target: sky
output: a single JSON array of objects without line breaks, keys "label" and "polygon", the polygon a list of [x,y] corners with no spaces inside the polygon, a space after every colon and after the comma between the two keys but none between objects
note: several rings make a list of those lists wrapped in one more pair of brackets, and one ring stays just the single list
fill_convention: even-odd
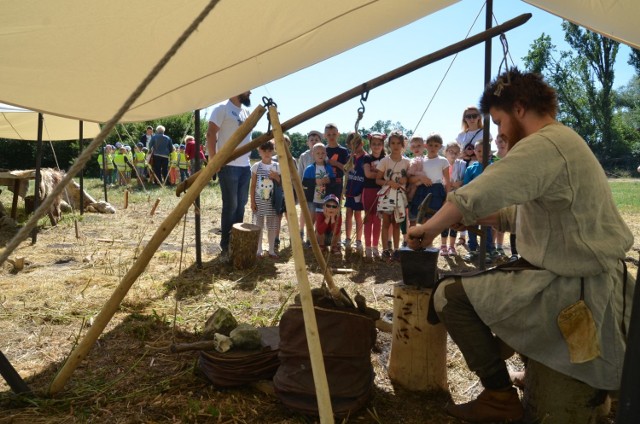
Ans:
[{"label": "sky", "polygon": [[[455,4],[390,33],[312,66],[267,84],[252,89],[252,106],[262,103],[263,96],[272,98],[278,106],[281,123],[333,97],[418,58],[446,47],[484,30],[485,13],[483,0],[463,0]],[[461,130],[462,113],[466,106],[476,105],[484,85],[484,43],[450,57],[441,60],[371,91],[365,104],[365,114],[358,127],[368,129],[378,120],[398,122],[406,129],[424,136],[434,132],[440,133],[445,142],[452,141]],[[493,0],[493,15],[499,24],[525,13],[533,13],[532,18],[525,24],[506,33],[510,53],[509,63],[524,69],[522,58],[526,55],[532,42],[544,32],[560,50],[570,50],[565,42],[560,18],[520,1],[510,0]],[[327,123],[335,123],[341,132],[353,131],[360,103],[358,97],[288,130],[305,134],[312,130],[322,131]],[[631,80],[634,70],[627,64],[630,48],[621,44],[616,61],[616,89]],[[502,47],[497,37],[492,42],[492,80],[498,73],[498,68],[503,58]],[[267,130],[267,123],[264,117],[255,129],[263,132]],[[492,126],[491,132],[495,138],[496,128]]]}]

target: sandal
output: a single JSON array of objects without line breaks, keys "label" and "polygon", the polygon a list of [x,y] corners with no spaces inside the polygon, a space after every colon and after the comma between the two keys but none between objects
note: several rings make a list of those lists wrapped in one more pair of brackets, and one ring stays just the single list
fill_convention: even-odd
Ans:
[{"label": "sandal", "polygon": [[449,246],[448,251],[449,256],[457,256],[457,252],[454,246]]},{"label": "sandal", "polygon": [[447,257],[449,254],[448,250],[446,245],[442,245],[440,249],[440,256],[445,257]]}]

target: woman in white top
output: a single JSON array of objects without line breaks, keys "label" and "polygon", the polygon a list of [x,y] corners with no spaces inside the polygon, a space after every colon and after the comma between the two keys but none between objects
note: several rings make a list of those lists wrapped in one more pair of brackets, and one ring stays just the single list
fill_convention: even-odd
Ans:
[{"label": "woman in white top", "polygon": [[[469,106],[463,111],[462,118],[462,132],[459,133],[456,139],[461,151],[460,159],[464,160],[467,166],[472,163],[483,158],[476,158],[474,151],[475,141],[482,140],[484,136],[483,125],[483,117],[476,106]],[[457,245],[466,245],[467,231],[459,231]],[[489,133],[489,140],[492,141],[492,137]]]},{"label": "woman in white top", "polygon": [[[461,151],[461,157],[467,164],[467,165],[477,160],[481,160],[481,158],[475,158],[474,151],[474,147],[475,141],[483,139],[483,118],[476,106],[469,106],[464,111],[462,117],[462,132],[459,133],[456,140],[460,147]],[[489,140],[493,141],[491,134],[489,134]]]}]

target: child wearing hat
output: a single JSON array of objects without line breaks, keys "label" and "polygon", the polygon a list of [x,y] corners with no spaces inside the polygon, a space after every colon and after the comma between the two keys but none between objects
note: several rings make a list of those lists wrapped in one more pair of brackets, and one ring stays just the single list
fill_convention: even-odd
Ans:
[{"label": "child wearing hat", "polygon": [[185,149],[186,149],[186,145],[182,143],[179,147],[179,150],[177,154],[177,165],[179,170],[180,176],[180,180],[181,182],[185,180],[189,177],[189,161],[187,157]]},{"label": "child wearing hat", "polygon": [[340,237],[341,225],[341,221],[340,206],[338,197],[333,194],[329,194],[323,199],[322,208],[322,213],[318,213],[316,216],[315,229],[318,242],[322,251],[326,251],[329,245],[333,254],[340,254],[340,250],[337,244]]}]

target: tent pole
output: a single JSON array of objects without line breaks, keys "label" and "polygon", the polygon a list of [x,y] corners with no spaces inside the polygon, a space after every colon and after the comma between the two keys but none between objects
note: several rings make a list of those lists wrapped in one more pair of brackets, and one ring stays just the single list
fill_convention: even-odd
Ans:
[{"label": "tent pole", "polygon": [[[485,86],[491,81],[492,39],[487,39],[485,42],[484,81]],[[479,257],[480,269],[486,269],[485,259],[488,253],[486,249],[488,233],[488,228],[483,226],[482,229],[482,235],[480,236]],[[488,166],[490,150],[490,134],[488,130],[483,132],[483,153],[481,160],[484,170]],[[488,30],[492,28],[493,5],[493,0],[486,0],[485,7],[485,30]],[[490,117],[488,113],[486,113],[483,118],[485,123],[489,122]]]},{"label": "tent pole", "polygon": [[[38,113],[37,145],[36,154],[36,172],[35,179],[34,202],[34,214],[38,207],[41,199],[39,197],[39,189],[41,182],[41,165],[43,145],[42,137],[43,131],[43,122],[44,118],[42,113]],[[32,240],[32,244],[35,244],[37,241],[37,237],[38,229],[36,224],[33,229],[31,234]]]},{"label": "tent pole", "polygon": [[[282,130],[286,131],[310,119],[366,92],[399,78],[421,68],[467,49],[524,24],[531,18],[532,14],[526,13],[512,19],[490,29],[479,33],[466,39],[424,56],[346,91],[286,121],[281,124]],[[254,139],[249,143],[238,148],[228,160],[231,161],[257,148],[265,142],[273,138],[272,132],[268,132]],[[192,176],[186,181],[179,184],[176,188],[176,195],[180,196],[182,192],[186,190],[196,177]]]},{"label": "tent pole", "polygon": [[[84,172],[81,170],[79,179],[80,191],[80,197],[79,201],[80,215],[83,215],[84,207],[84,182],[83,178]],[[83,121],[79,121],[79,154],[81,154],[83,150]]]},{"label": "tent pole", "polygon": [[12,390],[17,394],[25,393],[29,393],[32,391],[30,389],[11,364],[4,354],[0,350],[0,373]]},{"label": "tent pole", "polygon": [[286,211],[297,279],[305,326],[305,330],[318,406],[318,410],[321,423],[334,423],[331,401],[318,328],[303,251],[302,240],[299,233],[298,220],[292,182],[293,175],[295,168],[291,168],[289,158],[290,154],[285,146],[282,129],[279,122],[277,109],[273,106],[269,106],[269,115],[273,130],[276,146],[276,150],[283,155],[280,161],[282,186],[284,190],[284,197],[286,205]]},{"label": "tent pole", "polygon": [[[202,268],[201,227],[200,198],[199,194],[195,200],[194,216],[195,228],[196,261],[197,267]],[[194,167],[192,171],[194,173],[200,170],[200,148],[201,130],[200,109],[194,111],[195,130],[194,134],[195,142],[194,152],[195,156]]]},{"label": "tent pole", "polygon": [[264,107],[259,105],[212,159],[185,196],[159,226],[154,234],[125,275],[116,289],[104,305],[85,335],[71,353],[49,387],[49,394],[55,394],[61,391],[75,369],[86,356],[113,316],[118,310],[122,301],[133,284],[146,268],[158,248],[188,211],[195,199],[208,184],[212,177],[226,162],[229,156],[237,146],[252,130],[266,111]]}]

